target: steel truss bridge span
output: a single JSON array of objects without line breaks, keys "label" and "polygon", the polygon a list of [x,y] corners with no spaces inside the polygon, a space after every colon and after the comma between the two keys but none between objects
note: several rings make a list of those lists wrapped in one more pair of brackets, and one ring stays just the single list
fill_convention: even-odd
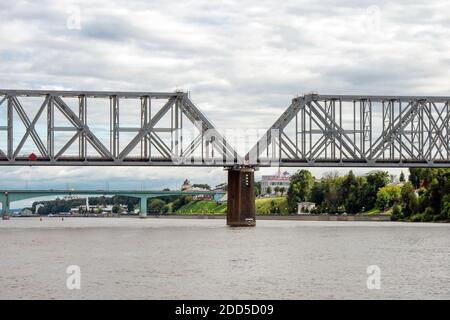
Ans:
[{"label": "steel truss bridge span", "polygon": [[79,91],[11,90],[0,90],[0,165],[84,165],[102,166],[106,165],[123,166],[217,166],[232,165],[243,161],[200,110],[190,100],[187,93],[179,92],[113,92]]},{"label": "steel truss bridge span", "polygon": [[246,161],[258,165],[274,165],[298,167],[312,167],[316,166],[335,167],[450,167],[450,112],[449,105],[450,97],[400,96],[323,95],[309,94],[293,99],[291,104],[246,156]]}]

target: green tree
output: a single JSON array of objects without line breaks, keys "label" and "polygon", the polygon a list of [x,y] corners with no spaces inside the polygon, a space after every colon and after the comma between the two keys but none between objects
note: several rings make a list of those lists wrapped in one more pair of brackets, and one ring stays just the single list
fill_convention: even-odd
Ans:
[{"label": "green tree", "polygon": [[384,171],[376,171],[369,173],[366,177],[367,184],[366,182],[365,186],[363,204],[363,205],[367,211],[375,207],[377,194],[378,190],[382,188],[388,184],[389,180],[389,176],[388,172]]},{"label": "green tree", "polygon": [[346,211],[353,214],[357,213],[361,211],[363,206],[363,203],[361,195],[365,180],[359,177],[356,177],[352,171],[349,171],[348,175],[344,177],[340,184],[339,190],[340,196],[342,200],[339,205],[343,205]]},{"label": "green tree", "polygon": [[377,193],[376,206],[381,210],[385,210],[391,207],[395,204],[400,203],[401,199],[401,188],[398,186],[387,186],[380,188]]},{"label": "green tree", "polygon": [[290,185],[287,194],[288,208],[289,212],[296,212],[297,210],[298,202],[303,202],[308,200],[310,196],[312,187],[314,183],[314,179],[309,171],[305,170],[300,170],[290,177]]},{"label": "green tree", "polygon": [[448,194],[444,197],[443,202],[443,204],[440,216],[441,219],[450,219],[450,194]]},{"label": "green tree", "polygon": [[286,188],[285,187],[281,187],[280,186],[279,191],[281,194],[281,196],[283,196],[286,190]]},{"label": "green tree", "polygon": [[161,213],[165,204],[165,203],[163,200],[159,199],[156,198],[151,200],[148,206],[148,209],[150,213]]},{"label": "green tree", "polygon": [[172,202],[172,212],[175,212],[182,207],[192,201],[192,196],[182,196]]},{"label": "green tree", "polygon": [[431,180],[433,177],[433,170],[429,168],[409,168],[410,173],[409,178],[409,180],[412,184],[415,190],[421,187],[421,185],[428,186],[428,184]]},{"label": "green tree", "polygon": [[272,189],[269,185],[266,189],[266,193],[270,195],[272,193]]},{"label": "green tree", "polygon": [[121,206],[119,204],[115,204],[112,208],[112,213],[115,213],[116,214],[121,212]]},{"label": "green tree", "polygon": [[418,209],[418,200],[413,187],[412,183],[410,181],[406,183],[405,184],[401,190],[402,210],[402,217],[407,218],[416,213],[417,213]]},{"label": "green tree", "polygon": [[278,187],[277,185],[274,189],[275,195],[278,195],[280,191],[279,185]]},{"label": "green tree", "polygon": [[325,192],[323,187],[323,183],[315,181],[311,190],[310,196],[309,200],[317,205],[321,205],[324,200],[325,196]]},{"label": "green tree", "polygon": [[259,180],[257,183],[256,181],[254,185],[255,191],[255,195],[257,196],[261,195],[261,183]]}]

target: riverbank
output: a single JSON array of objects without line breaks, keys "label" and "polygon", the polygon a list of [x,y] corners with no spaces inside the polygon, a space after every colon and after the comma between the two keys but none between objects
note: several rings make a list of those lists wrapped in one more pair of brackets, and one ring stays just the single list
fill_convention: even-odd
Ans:
[{"label": "riverbank", "polygon": [[[280,220],[303,221],[390,221],[390,216],[384,215],[372,215],[368,216],[358,215],[354,216],[348,215],[347,216],[341,215],[315,215],[312,214],[308,215],[257,215],[256,220]],[[168,215],[149,215],[145,218],[156,219],[226,219],[226,214],[184,214],[180,215],[174,214]],[[40,218],[44,219],[53,218],[127,218],[141,218],[136,215],[108,216],[92,216],[87,215],[81,216],[59,215],[54,215],[50,217],[42,216],[43,217],[35,216],[33,218]],[[30,218],[33,216],[16,216],[15,218]]]},{"label": "riverbank", "polygon": [[[390,221],[390,216],[382,215],[362,216],[322,215],[257,215],[255,220],[283,220],[306,221]],[[227,215],[219,214],[191,214],[189,215],[173,215],[151,216],[146,217],[148,218],[188,219],[225,219]]]}]

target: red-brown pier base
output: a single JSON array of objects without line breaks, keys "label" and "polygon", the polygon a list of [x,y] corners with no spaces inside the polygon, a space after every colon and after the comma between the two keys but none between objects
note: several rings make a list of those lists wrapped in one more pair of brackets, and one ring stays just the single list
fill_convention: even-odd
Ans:
[{"label": "red-brown pier base", "polygon": [[232,226],[255,226],[256,222],[255,218],[256,214],[255,201],[254,178],[254,168],[241,167],[239,168],[228,168],[228,184],[227,207],[227,225]]}]

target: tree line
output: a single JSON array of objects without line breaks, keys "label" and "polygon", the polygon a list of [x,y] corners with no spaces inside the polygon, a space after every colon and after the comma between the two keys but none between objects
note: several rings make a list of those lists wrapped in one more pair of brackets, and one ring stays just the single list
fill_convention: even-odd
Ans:
[{"label": "tree line", "polygon": [[354,214],[369,210],[375,207],[377,193],[380,188],[385,187],[388,183],[390,178],[388,173],[384,171],[371,172],[366,176],[355,176],[351,170],[346,176],[340,176],[336,173],[330,173],[326,174],[320,179],[315,179],[308,170],[299,170],[290,178],[290,186],[287,193],[289,210],[291,212],[296,212],[298,202],[314,202],[316,206],[313,213],[328,213],[337,214],[347,213]]},{"label": "tree line", "polygon": [[315,206],[311,213],[320,214],[324,213],[333,214],[357,214],[374,210],[391,213],[392,220],[419,221],[438,221],[450,219],[450,169],[410,168],[409,180],[405,182],[405,175],[401,172],[398,184],[393,184],[393,177],[385,171],[375,171],[363,176],[356,176],[351,170],[345,176],[340,176],[336,173],[325,174],[321,179],[315,179],[308,170],[300,170],[291,176],[287,197],[289,212],[297,212],[297,206],[299,202],[314,202]]}]

